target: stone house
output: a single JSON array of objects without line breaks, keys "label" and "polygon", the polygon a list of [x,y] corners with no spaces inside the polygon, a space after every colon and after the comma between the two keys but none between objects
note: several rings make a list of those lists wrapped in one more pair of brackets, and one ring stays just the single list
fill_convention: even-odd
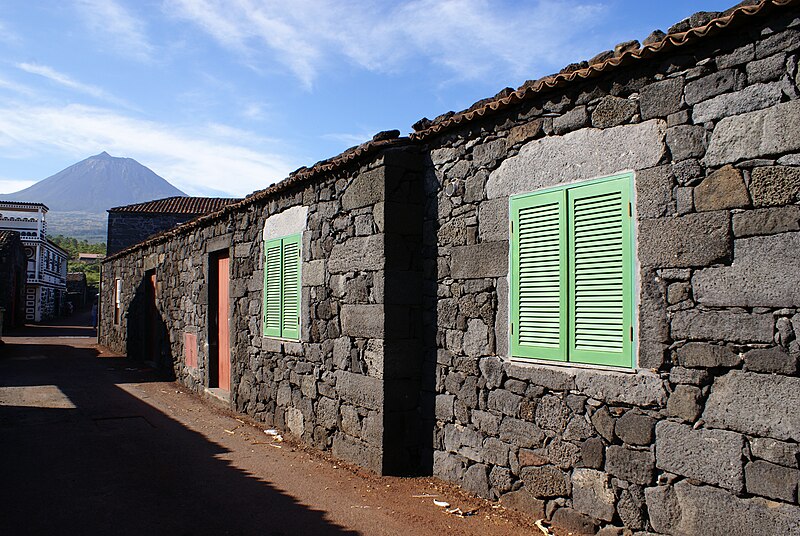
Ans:
[{"label": "stone house", "polygon": [[132,355],[158,359],[187,387],[223,397],[237,411],[289,431],[304,442],[384,474],[431,474],[578,533],[719,534],[787,534],[800,532],[798,497],[800,442],[800,293],[800,1],[747,2],[724,13],[701,13],[639,43],[633,41],[515,90],[507,89],[465,111],[419,121],[409,139],[382,133],[372,141],[293,175],[278,184],[108,258],[103,265],[102,343]]},{"label": "stone house", "polygon": [[[216,211],[228,204],[237,201],[237,199],[175,196],[166,198],[112,208],[108,210],[107,243],[107,254],[114,254],[151,237],[204,214]],[[94,258],[102,260],[102,256]],[[81,254],[85,256],[92,254]]]}]

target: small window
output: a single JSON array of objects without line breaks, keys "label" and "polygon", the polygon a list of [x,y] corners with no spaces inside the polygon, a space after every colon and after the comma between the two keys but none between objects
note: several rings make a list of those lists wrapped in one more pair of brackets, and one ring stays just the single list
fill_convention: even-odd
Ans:
[{"label": "small window", "polygon": [[121,317],[121,307],[122,285],[122,279],[115,279],[114,296],[114,324],[119,324]]},{"label": "small window", "polygon": [[511,255],[511,344],[513,356],[578,363],[627,367],[633,367],[633,269],[630,195],[633,175],[627,174],[582,184],[512,197],[510,203],[512,226]]},{"label": "small window", "polygon": [[301,236],[298,234],[282,238],[265,241],[264,284],[264,336],[298,340],[300,335],[301,255]]}]

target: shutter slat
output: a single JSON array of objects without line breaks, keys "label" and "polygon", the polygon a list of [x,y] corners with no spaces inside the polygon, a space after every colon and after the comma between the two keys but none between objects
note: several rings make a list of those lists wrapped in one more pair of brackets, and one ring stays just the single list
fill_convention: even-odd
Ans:
[{"label": "shutter slat", "polygon": [[279,337],[281,333],[281,243],[280,240],[265,241],[264,286],[264,335]]},{"label": "shutter slat", "polygon": [[512,276],[515,280],[514,317],[517,325],[512,341],[517,355],[540,358],[565,360],[565,321],[566,317],[565,298],[565,280],[564,263],[565,259],[564,194],[560,192],[555,194],[544,194],[533,197],[513,208],[515,219],[515,232],[512,255],[513,259]]},{"label": "shutter slat", "polygon": [[624,364],[626,357],[624,353],[627,344],[626,295],[629,279],[626,275],[627,208],[626,187],[630,182],[621,180],[606,182],[575,189],[569,193],[569,215],[571,220],[570,241],[570,258],[572,266],[570,276],[571,318],[570,333],[570,350],[571,360],[591,363],[614,364]]},{"label": "shutter slat", "polygon": [[300,275],[300,247],[299,236],[283,238],[282,255],[283,268],[282,273],[282,287],[283,293],[281,323],[282,338],[299,339]]}]

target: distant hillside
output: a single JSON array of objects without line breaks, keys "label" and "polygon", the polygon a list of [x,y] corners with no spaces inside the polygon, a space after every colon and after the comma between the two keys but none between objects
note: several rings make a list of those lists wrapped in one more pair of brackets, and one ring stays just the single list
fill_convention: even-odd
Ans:
[{"label": "distant hillside", "polygon": [[103,242],[106,238],[107,209],[120,206],[174,196],[186,196],[186,194],[149,169],[131,158],[117,158],[104,152],[75,164],[23,190],[9,194],[0,194],[1,200],[37,202],[46,204],[50,210],[48,217],[48,234],[61,234],[95,242]]}]

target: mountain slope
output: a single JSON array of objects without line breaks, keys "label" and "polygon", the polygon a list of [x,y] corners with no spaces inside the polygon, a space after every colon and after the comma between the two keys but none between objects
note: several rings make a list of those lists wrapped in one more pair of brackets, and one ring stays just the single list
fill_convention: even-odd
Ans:
[{"label": "mountain slope", "polygon": [[103,216],[108,208],[173,196],[186,196],[186,194],[173,186],[167,181],[133,159],[113,157],[104,152],[75,164],[23,190],[10,194],[0,194],[0,199],[14,201],[23,201],[44,203],[53,212],[84,212]]}]

